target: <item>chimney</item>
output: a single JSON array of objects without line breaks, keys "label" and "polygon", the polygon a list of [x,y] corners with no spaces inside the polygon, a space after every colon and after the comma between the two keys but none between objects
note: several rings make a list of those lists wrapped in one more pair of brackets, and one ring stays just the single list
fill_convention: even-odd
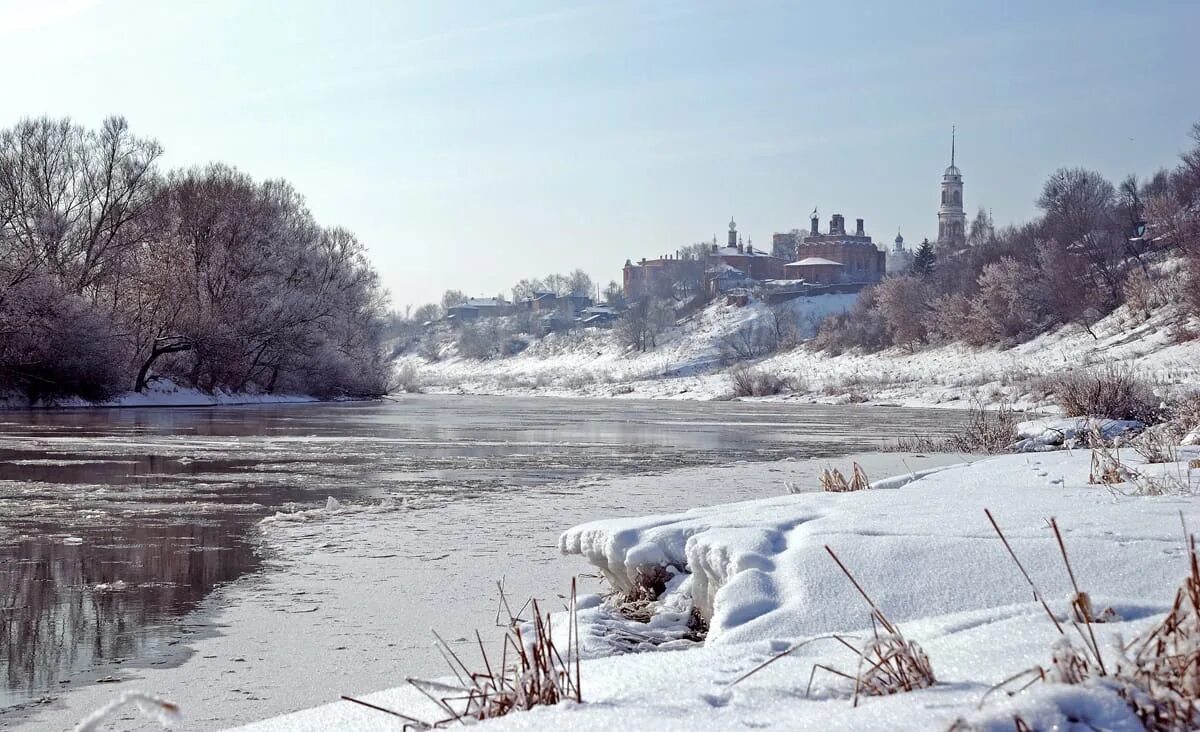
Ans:
[{"label": "chimney", "polygon": [[830,234],[836,234],[843,235],[845,234],[844,221],[844,216],[840,214],[834,214],[831,219],[830,226]]},{"label": "chimney", "polygon": [[864,218],[856,218],[856,236],[861,237],[865,237],[864,228]]},{"label": "chimney", "polygon": [[811,225],[810,236],[817,236],[819,232],[818,231],[819,218],[814,214],[811,219]]}]

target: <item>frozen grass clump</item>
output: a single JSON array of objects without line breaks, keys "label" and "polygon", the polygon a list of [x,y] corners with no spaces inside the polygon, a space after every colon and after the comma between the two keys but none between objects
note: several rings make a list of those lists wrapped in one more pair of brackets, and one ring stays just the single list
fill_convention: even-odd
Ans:
[{"label": "frozen grass clump", "polygon": [[828,492],[852,492],[869,489],[870,484],[865,473],[856,461],[853,465],[852,475],[849,480],[837,469],[826,468],[822,469],[819,480],[823,491]]},{"label": "frozen grass clump", "polygon": [[1105,660],[1092,625],[1116,618],[1111,610],[1095,614],[1086,592],[1080,590],[1070,563],[1062,535],[1054,518],[1050,523],[1059,547],[1063,563],[1074,590],[1071,616],[1068,620],[1078,639],[1078,645],[1073,642],[1034,584],[991,514],[986,514],[1008,552],[1062,637],[1052,645],[1050,668],[1035,667],[1001,684],[998,689],[1020,678],[1030,679],[1015,694],[1040,681],[1102,688],[1114,693],[1123,700],[1148,732],[1185,732],[1200,728],[1200,565],[1194,536],[1189,536],[1189,574],[1177,592],[1171,609],[1158,625],[1117,649],[1117,658]]},{"label": "frozen grass clump", "polygon": [[947,437],[939,438],[924,436],[900,437],[895,444],[895,450],[903,452],[936,452],[980,454],[996,454],[1007,452],[1018,437],[1017,426],[1019,421],[1017,412],[1007,403],[1002,403],[995,409],[986,409],[981,403],[977,403],[967,412],[967,422],[959,431]]}]

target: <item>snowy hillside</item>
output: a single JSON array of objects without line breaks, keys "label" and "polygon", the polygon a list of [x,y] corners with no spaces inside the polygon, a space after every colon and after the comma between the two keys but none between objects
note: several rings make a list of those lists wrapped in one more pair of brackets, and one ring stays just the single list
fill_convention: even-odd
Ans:
[{"label": "snowy hillside", "polygon": [[[1022,407],[1047,407],[1042,378],[1078,367],[1115,363],[1167,389],[1200,381],[1200,339],[1192,337],[1200,328],[1200,323],[1188,322],[1164,307],[1147,319],[1138,319],[1123,307],[1088,330],[1070,325],[1008,349],[978,349],[954,343],[911,352],[896,347],[873,355],[851,352],[837,356],[812,352],[802,346],[757,360],[756,367],[787,378],[792,389],[778,398],[820,402],[860,402],[963,406],[977,400],[993,404],[1004,400]],[[741,308],[718,301],[660,337],[658,347],[642,354],[622,347],[613,331],[593,330],[555,334],[536,340],[517,356],[484,360],[461,358],[447,345],[444,358],[433,363],[414,355],[401,356],[396,364],[426,390],[492,394],[527,393],[564,396],[707,399],[730,397],[726,341],[747,325],[769,316],[769,307],[757,302]],[[818,319],[848,309],[854,300],[853,295],[833,295],[792,302],[803,337],[810,336]]]}]

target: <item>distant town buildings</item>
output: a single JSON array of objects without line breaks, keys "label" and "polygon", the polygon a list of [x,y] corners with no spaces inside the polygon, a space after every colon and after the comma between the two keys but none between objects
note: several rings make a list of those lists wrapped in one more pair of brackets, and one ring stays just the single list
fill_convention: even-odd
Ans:
[{"label": "distant town buildings", "polygon": [[[813,210],[808,231],[797,229],[773,234],[770,252],[756,249],[749,243],[744,244],[734,221],[730,221],[727,242],[720,247],[715,238],[710,246],[699,246],[654,259],[626,260],[623,273],[624,295],[632,301],[648,294],[673,292],[680,283],[687,283],[688,291],[694,291],[697,277],[702,281],[702,291],[714,294],[751,286],[794,288],[797,283],[813,286],[846,288],[862,287],[880,282],[888,273],[908,272],[914,256],[905,246],[903,238],[898,231],[890,251],[878,246],[866,232],[863,218],[856,219],[853,232],[847,231],[844,216],[833,213],[826,231],[820,231],[818,214]],[[943,175],[938,213],[938,245],[959,248],[966,244],[966,217],[963,204],[963,181],[961,172],[955,165],[956,131],[952,129],[951,160]]]},{"label": "distant town buildings", "polygon": [[785,278],[821,284],[873,284],[881,281],[886,271],[886,256],[865,232],[864,218],[857,218],[854,234],[846,232],[844,216],[835,213],[831,218],[828,231],[824,233],[819,232],[819,219],[815,210],[811,216],[809,233],[800,240],[796,252],[797,260],[785,266]]}]

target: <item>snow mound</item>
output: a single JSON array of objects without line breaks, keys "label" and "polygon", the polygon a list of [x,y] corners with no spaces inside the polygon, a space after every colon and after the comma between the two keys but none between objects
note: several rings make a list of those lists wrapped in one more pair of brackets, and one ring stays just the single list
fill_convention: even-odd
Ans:
[{"label": "snow mound", "polygon": [[1107,443],[1122,441],[1135,436],[1145,429],[1146,425],[1140,421],[1128,420],[1117,420],[1095,417],[1076,417],[1072,418],[1041,419],[1022,422],[1017,425],[1018,441],[1010,447],[1014,452],[1033,452],[1063,449],[1071,449],[1085,445],[1091,436],[1097,434]]},{"label": "snow mound", "polygon": [[562,553],[580,555],[597,567],[617,590],[627,591],[661,566],[692,574],[692,601],[710,625],[709,643],[732,643],[774,638],[793,638],[862,627],[868,610],[824,549],[831,546],[894,622],[1025,602],[1028,590],[1004,553],[983,512],[990,507],[1043,591],[1064,599],[1070,594],[1047,519],[1054,515],[1065,529],[1076,572],[1095,593],[1129,600],[1170,595],[1182,568],[1171,562],[1148,561],[1143,545],[1113,540],[1115,534],[1158,546],[1163,553],[1183,552],[1178,526],[1181,511],[1191,525],[1200,525],[1200,512],[1192,497],[1164,498],[1135,505],[1087,483],[1089,463],[1086,454],[1061,452],[1036,456],[1008,455],[924,474],[880,483],[898,488],[847,493],[807,493],[659,516],[597,521],[570,529],[559,538]]}]

